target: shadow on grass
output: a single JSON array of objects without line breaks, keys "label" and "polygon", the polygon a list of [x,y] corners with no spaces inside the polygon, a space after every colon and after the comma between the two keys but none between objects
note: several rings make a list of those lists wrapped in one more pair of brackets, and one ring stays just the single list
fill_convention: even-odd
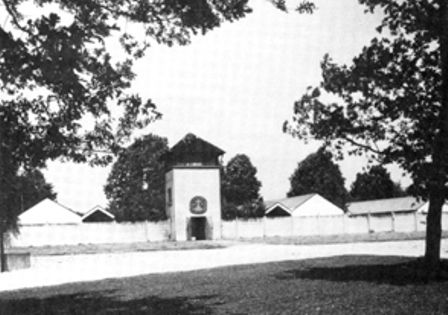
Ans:
[{"label": "shadow on grass", "polygon": [[[385,256],[383,260],[377,256],[338,256],[336,257],[330,257],[327,259],[333,263],[338,259],[351,262],[342,266],[334,265],[325,265],[325,260],[322,266],[315,266],[311,263],[298,269],[289,270],[276,274],[275,278],[279,280],[305,279],[314,280],[324,280],[341,282],[358,281],[370,282],[378,284],[387,284],[401,286],[407,285],[428,284],[427,274],[421,259],[414,259],[402,257],[397,257]],[[443,261],[442,266],[445,271],[448,265],[448,261]],[[436,281],[447,282],[448,278],[436,279]]]},{"label": "shadow on grass", "polygon": [[110,295],[111,291],[103,291],[99,292],[75,293],[74,294],[54,295],[49,297],[12,299],[0,301],[0,306],[1,314],[58,314],[212,314],[211,309],[203,304],[203,300],[213,299],[216,296],[210,295],[187,297],[162,298],[155,296],[150,296],[134,299],[122,299],[118,296]]}]

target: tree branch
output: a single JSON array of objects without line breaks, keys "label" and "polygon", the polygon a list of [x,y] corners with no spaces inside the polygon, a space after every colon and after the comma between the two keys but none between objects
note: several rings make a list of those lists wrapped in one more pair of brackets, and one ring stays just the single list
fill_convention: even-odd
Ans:
[{"label": "tree branch", "polygon": [[8,0],[2,0],[3,3],[6,9],[6,10],[11,17],[12,19],[12,23],[20,30],[26,33],[30,34],[29,30],[28,30],[19,23],[19,15],[16,11],[8,2]]},{"label": "tree branch", "polygon": [[380,151],[378,147],[375,149],[370,146],[369,145],[360,143],[353,139],[346,136],[343,136],[342,139],[343,139],[351,144],[355,146],[357,146],[373,153],[381,155],[385,153],[381,149]]}]

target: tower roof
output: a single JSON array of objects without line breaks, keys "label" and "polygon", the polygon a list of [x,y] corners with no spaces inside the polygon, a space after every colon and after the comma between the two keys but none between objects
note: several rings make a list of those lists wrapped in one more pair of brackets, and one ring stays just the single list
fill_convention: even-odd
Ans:
[{"label": "tower roof", "polygon": [[195,163],[209,164],[213,161],[216,161],[219,156],[225,153],[225,151],[210,143],[202,139],[191,133],[189,133],[184,137],[177,143],[167,152],[161,156],[161,159],[170,164],[183,163]]}]

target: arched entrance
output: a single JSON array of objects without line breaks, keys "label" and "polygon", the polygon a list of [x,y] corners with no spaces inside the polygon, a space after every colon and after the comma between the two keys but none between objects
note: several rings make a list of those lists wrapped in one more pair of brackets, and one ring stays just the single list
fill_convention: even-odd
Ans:
[{"label": "arched entrance", "polygon": [[189,239],[194,240],[206,240],[207,238],[207,218],[202,216],[200,217],[191,217],[189,226],[190,224],[189,232],[190,236]]}]

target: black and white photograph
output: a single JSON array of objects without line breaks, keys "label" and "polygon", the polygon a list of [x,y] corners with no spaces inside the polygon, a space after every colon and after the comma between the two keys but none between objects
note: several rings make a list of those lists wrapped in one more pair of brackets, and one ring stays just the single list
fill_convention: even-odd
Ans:
[{"label": "black and white photograph", "polygon": [[103,314],[448,314],[448,0],[0,0],[0,315]]}]

